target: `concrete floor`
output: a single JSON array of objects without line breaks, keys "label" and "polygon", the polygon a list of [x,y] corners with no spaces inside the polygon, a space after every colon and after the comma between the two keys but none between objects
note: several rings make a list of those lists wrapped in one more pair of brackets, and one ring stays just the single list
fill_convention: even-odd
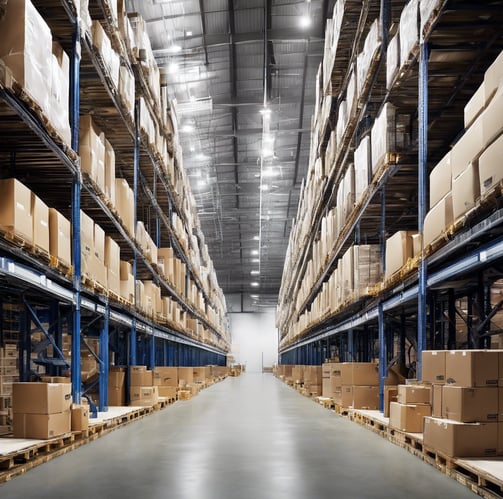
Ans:
[{"label": "concrete floor", "polygon": [[176,404],[36,468],[0,487],[0,498],[96,498],[243,499],[250,499],[393,498],[453,498],[476,497],[470,491],[405,451],[358,425],[336,415],[302,396],[269,374],[246,373],[239,378],[230,378],[204,391],[196,398]]}]

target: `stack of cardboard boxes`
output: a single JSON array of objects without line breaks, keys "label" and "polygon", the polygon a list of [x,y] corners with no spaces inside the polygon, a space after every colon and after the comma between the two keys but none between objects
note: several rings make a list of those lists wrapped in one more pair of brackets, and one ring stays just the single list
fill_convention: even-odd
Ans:
[{"label": "stack of cardboard boxes", "polygon": [[71,431],[71,412],[72,396],[70,383],[14,383],[12,404],[13,418],[13,430],[15,438],[33,438],[44,439],[58,436]]},{"label": "stack of cardboard boxes", "polygon": [[424,421],[424,446],[449,456],[460,457],[477,457],[501,455],[503,451],[503,411],[501,407],[503,400],[501,384],[503,364],[503,350],[455,350],[451,351],[423,351],[423,382],[432,383],[433,417],[426,417]]},{"label": "stack of cardboard boxes", "polygon": [[346,408],[375,410],[379,408],[379,372],[378,365],[373,363],[346,362],[335,364],[333,374],[334,378],[333,382],[334,388],[334,402],[339,405]]},{"label": "stack of cardboard boxes", "polygon": [[406,385],[398,385],[397,401],[390,402],[390,426],[406,432],[419,433],[423,433],[423,424],[424,416],[431,416],[431,386],[416,384],[408,384]]},{"label": "stack of cardboard boxes", "polygon": [[153,370],[153,381],[155,386],[157,386],[158,392],[159,397],[175,398],[176,399],[178,383],[178,367],[155,367]]},{"label": "stack of cardboard boxes", "polygon": [[109,370],[108,385],[108,402],[109,406],[126,406],[126,368],[122,367],[111,366]]},{"label": "stack of cardboard boxes", "polygon": [[308,395],[313,395],[318,396],[322,394],[322,366],[309,365],[304,367],[304,373],[303,377],[304,381],[304,388]]},{"label": "stack of cardboard boxes", "polygon": [[130,380],[130,406],[152,406],[158,403],[158,386],[154,384],[153,373],[151,370],[147,370],[146,366],[130,366],[129,370]]},{"label": "stack of cardboard boxes", "polygon": [[18,381],[18,370],[17,366],[18,352],[16,344],[6,344],[2,347],[0,347],[0,434],[7,433],[10,431],[12,420],[11,408],[12,406],[12,387],[14,382]]}]

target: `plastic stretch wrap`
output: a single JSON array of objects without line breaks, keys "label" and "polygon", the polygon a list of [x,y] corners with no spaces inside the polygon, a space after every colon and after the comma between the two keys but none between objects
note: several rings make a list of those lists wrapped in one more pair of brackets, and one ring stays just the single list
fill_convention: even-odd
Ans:
[{"label": "plastic stretch wrap", "polygon": [[135,87],[134,76],[127,66],[120,66],[119,75],[119,94],[123,102],[130,114],[133,119],[134,113]]},{"label": "plastic stretch wrap", "polygon": [[395,108],[391,103],[386,103],[376,119],[372,128],[371,137],[372,163],[372,173],[375,174],[379,167],[382,165],[387,153],[396,151],[395,136]]},{"label": "plastic stretch wrap", "polygon": [[366,136],[361,140],[359,145],[354,154],[355,174],[355,201],[358,203],[364,193],[367,189],[369,184],[369,178],[371,173],[370,150],[370,137]]},{"label": "plastic stretch wrap", "polygon": [[66,144],[71,144],[71,131],[69,123],[69,58],[58,43],[54,41],[53,46],[53,51],[51,59],[51,90],[50,101],[51,103],[49,117],[51,122],[63,138]]},{"label": "plastic stretch wrap", "polygon": [[0,22],[0,57],[11,71],[14,77],[18,82],[42,109],[46,115],[50,116],[50,93],[52,58],[52,36],[49,27],[29,0],[10,0],[6,7],[5,15]]},{"label": "plastic stretch wrap", "polygon": [[434,12],[442,5],[444,0],[420,0],[419,6],[420,14],[420,28],[421,40],[422,38],[422,34],[426,25],[428,24]]},{"label": "plastic stretch wrap", "polygon": [[358,96],[361,95],[364,85],[368,75],[369,69],[374,58],[378,53],[381,43],[380,23],[377,18],[372,24],[366,38],[362,52],[358,55],[357,62],[357,82]]},{"label": "plastic stretch wrap", "polygon": [[92,21],[92,31],[93,45],[99,50],[106,68],[114,84],[115,88],[119,88],[119,80],[120,60],[119,56],[112,47],[111,43],[100,22],[98,21]]},{"label": "plastic stretch wrap", "polygon": [[399,33],[400,39],[400,68],[409,60],[411,51],[418,42],[418,0],[411,0],[403,9],[400,19]]},{"label": "plastic stretch wrap", "polygon": [[387,89],[390,89],[398,71],[400,63],[400,49],[399,34],[397,33],[390,41],[387,49],[386,68],[386,79]]}]

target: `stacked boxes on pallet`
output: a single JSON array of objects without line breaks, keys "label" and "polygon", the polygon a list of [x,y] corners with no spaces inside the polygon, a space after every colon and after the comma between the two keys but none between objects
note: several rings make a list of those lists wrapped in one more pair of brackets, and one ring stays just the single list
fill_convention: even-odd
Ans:
[{"label": "stacked boxes on pallet", "polygon": [[424,246],[434,243],[445,235],[450,226],[475,207],[480,196],[489,194],[503,179],[499,161],[503,150],[503,140],[501,136],[503,129],[503,117],[500,111],[503,104],[503,51],[485,73],[484,81],[465,107],[464,114],[465,132],[454,146],[439,162],[430,174],[430,210],[424,219]]},{"label": "stacked boxes on pallet", "polygon": [[71,383],[29,383],[14,383],[12,404],[13,418],[13,430],[15,438],[35,438],[44,439],[59,436],[71,431],[71,406],[72,402]]},{"label": "stacked boxes on pallet", "polygon": [[431,415],[431,386],[416,384],[409,384],[407,385],[398,385],[397,402],[390,402],[390,426],[406,432],[419,433],[423,433],[423,417]]},{"label": "stacked boxes on pallet", "polygon": [[153,372],[145,367],[147,366],[130,366],[129,370],[130,380],[130,406],[152,406],[158,403],[158,386],[154,385]]},{"label": "stacked boxes on pallet", "polygon": [[158,390],[159,397],[176,398],[177,394],[178,380],[178,367],[154,367],[153,370],[153,381],[155,386],[157,386]]},{"label": "stacked boxes on pallet", "polygon": [[373,363],[345,362],[334,365],[334,402],[339,405],[346,408],[361,409],[379,409],[379,374],[378,365]]},{"label": "stacked boxes on pallet", "polygon": [[423,381],[433,383],[433,417],[426,417],[424,421],[424,446],[446,455],[457,457],[478,457],[503,455],[503,420],[501,406],[502,400],[500,382],[502,378],[503,358],[503,350],[455,350],[451,351],[423,351]]},{"label": "stacked boxes on pallet", "polygon": [[126,389],[125,391],[126,383],[126,368],[120,367],[111,366],[109,370],[108,381],[108,404],[111,406],[126,406]]},{"label": "stacked boxes on pallet", "polygon": [[318,396],[322,394],[322,366],[308,365],[304,367],[303,382],[304,388],[309,395],[313,395]]}]

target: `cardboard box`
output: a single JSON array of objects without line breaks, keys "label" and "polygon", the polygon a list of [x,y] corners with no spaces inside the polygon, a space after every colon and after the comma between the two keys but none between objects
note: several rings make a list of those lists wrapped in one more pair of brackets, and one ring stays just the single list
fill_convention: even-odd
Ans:
[{"label": "cardboard box", "polygon": [[419,13],[418,8],[419,0],[410,0],[405,6],[402,11],[400,18],[399,30],[400,38],[400,67],[403,67],[412,57],[411,53],[412,51],[419,41],[418,19]]},{"label": "cardboard box", "polygon": [[485,107],[485,87],[482,83],[473,95],[469,102],[466,105],[464,109],[464,125],[465,129],[470,127],[483,111]]},{"label": "cardboard box", "polygon": [[104,134],[96,125],[90,115],[84,115],[80,117],[79,134],[79,153],[81,160],[81,166],[82,172],[88,174],[102,192],[105,192],[105,138]]},{"label": "cardboard box", "polygon": [[399,231],[386,240],[386,264],[385,279],[389,279],[393,274],[401,269],[408,259],[413,257],[413,247],[412,234],[415,232],[407,231]]},{"label": "cardboard box", "polygon": [[453,206],[451,193],[449,193],[441,200],[426,214],[424,222],[424,245],[425,247],[437,240],[445,233],[447,228],[454,222]]},{"label": "cardboard box", "polygon": [[135,233],[134,220],[134,194],[126,180],[121,178],[115,180],[116,194],[116,207],[119,216],[123,223],[125,229],[126,229],[132,237]]},{"label": "cardboard box", "polygon": [[451,155],[450,150],[436,165],[430,174],[429,181],[429,189],[430,195],[429,206],[430,210],[452,190],[452,178]]},{"label": "cardboard box", "polygon": [[51,68],[50,95],[49,118],[52,124],[67,145],[71,145],[71,131],[69,123],[69,105],[70,65],[68,56],[58,42],[52,41]]},{"label": "cardboard box", "polygon": [[71,431],[71,413],[69,409],[64,412],[49,414],[14,413],[13,420],[13,432],[15,438],[25,438],[44,439],[56,437],[67,433]]},{"label": "cardboard box", "polygon": [[183,381],[185,385],[189,385],[193,383],[194,382],[193,377],[193,368],[191,367],[178,367],[178,379],[179,383]]},{"label": "cardboard box", "polygon": [[196,383],[200,382],[204,383],[209,377],[209,375],[206,367],[194,367],[193,370],[193,382]]},{"label": "cardboard box", "polygon": [[503,50],[491,65],[485,72],[483,85],[484,87],[484,100],[486,105],[490,103],[491,100],[503,82]]},{"label": "cardboard box", "polygon": [[159,397],[172,398],[176,398],[177,394],[177,387],[175,386],[158,386],[158,391]]},{"label": "cardboard box", "polygon": [[151,370],[147,370],[146,366],[130,366],[130,386],[140,387],[153,386],[153,373]]},{"label": "cardboard box", "polygon": [[491,191],[494,186],[503,180],[503,168],[501,168],[501,159],[503,156],[503,134],[497,140],[487,147],[480,157],[478,164],[479,168],[480,193],[484,194],[489,191]]},{"label": "cardboard box", "polygon": [[475,162],[469,165],[457,178],[453,180],[452,189],[453,215],[455,221],[475,206],[475,204],[480,195],[480,185],[478,168],[478,164]]},{"label": "cardboard box", "polygon": [[33,242],[33,222],[31,214],[31,191],[15,178],[0,179],[0,226],[20,236],[28,242]]},{"label": "cardboard box", "polygon": [[89,405],[73,404],[71,410],[71,431],[86,431],[89,427]]},{"label": "cardboard box", "polygon": [[132,267],[128,262],[120,261],[120,294],[123,298],[132,303],[134,302],[135,286],[135,282],[134,278],[132,274]]},{"label": "cardboard box", "polygon": [[341,379],[341,385],[375,386],[379,385],[379,370],[377,364],[371,363],[348,362],[346,363],[341,363],[339,367]]},{"label": "cardboard box", "polygon": [[95,255],[100,262],[105,262],[105,239],[106,239],[104,230],[97,224],[95,222],[94,227],[94,251]]},{"label": "cardboard box", "polygon": [[435,384],[436,385],[432,385],[433,390],[432,391],[432,416],[440,418],[442,417],[443,405],[443,385],[439,385]]},{"label": "cardboard box", "polygon": [[340,402],[336,402],[345,407],[351,407],[355,409],[362,409],[375,410],[379,409],[379,386],[342,386],[341,389],[337,389],[335,393],[335,398],[339,399],[340,395]]},{"label": "cardboard box", "polygon": [[498,386],[499,374],[499,350],[452,350],[446,353],[446,381],[448,385],[471,387]]},{"label": "cardboard box", "polygon": [[49,216],[49,208],[41,199],[32,192],[31,195],[31,207],[30,211],[33,224],[33,244],[49,254],[50,250]]},{"label": "cardboard box", "polygon": [[49,227],[50,239],[49,244],[50,254],[66,265],[70,266],[72,262],[71,251],[71,226],[70,221],[66,218],[54,208],[49,208]]},{"label": "cardboard box", "polygon": [[398,398],[398,386],[389,385],[384,387],[384,400],[383,417],[390,417],[390,406],[391,402],[397,402]]},{"label": "cardboard box", "polygon": [[131,386],[130,391],[130,406],[145,406],[154,405],[158,403],[158,386]]},{"label": "cardboard box", "polygon": [[431,404],[431,386],[423,385],[398,385],[398,402],[401,404]]},{"label": "cardboard box", "polygon": [[115,388],[121,388],[125,386],[126,378],[126,368],[116,367],[110,367],[108,378],[108,389]]},{"label": "cardboard box", "polygon": [[70,409],[72,401],[71,384],[65,383],[56,383],[18,382],[13,384],[12,408],[14,413],[35,414],[51,414],[64,412]]},{"label": "cardboard box", "polygon": [[110,201],[114,207],[116,204],[115,177],[115,154],[114,150],[109,141],[105,137],[105,194]]},{"label": "cardboard box", "polygon": [[430,417],[424,418],[424,431],[423,440],[424,446],[438,451],[448,456],[457,457],[486,457],[496,456],[498,452],[498,423],[462,423],[450,420],[441,419]]},{"label": "cardboard box", "polygon": [[51,67],[52,47],[52,35],[50,29],[29,0],[17,0],[9,3],[0,21],[0,57],[11,71],[15,79],[40,106],[49,117],[49,103],[51,77],[46,72]]},{"label": "cardboard box", "polygon": [[485,113],[485,111],[461,137],[453,147],[451,151],[452,178],[456,179],[472,162],[477,160],[484,148],[484,137],[482,120]]},{"label": "cardboard box", "polygon": [[121,387],[109,387],[108,392],[108,406],[126,406],[126,398],[125,387],[123,386]]},{"label": "cardboard box", "polygon": [[446,351],[442,350],[424,350],[422,353],[422,381],[427,383],[438,384],[444,384],[446,377]]},{"label": "cardboard box", "polygon": [[415,433],[423,433],[423,421],[425,416],[431,416],[431,406],[424,404],[401,404],[397,402],[391,402],[390,407],[390,426],[406,432]]},{"label": "cardboard box", "polygon": [[153,381],[154,385],[159,386],[163,386],[178,387],[178,367],[156,367],[152,369],[153,375]]},{"label": "cardboard box", "polygon": [[471,422],[498,422],[498,394],[499,389],[495,387],[470,388],[457,386],[444,386],[442,394],[442,417],[451,420],[470,423]]}]

